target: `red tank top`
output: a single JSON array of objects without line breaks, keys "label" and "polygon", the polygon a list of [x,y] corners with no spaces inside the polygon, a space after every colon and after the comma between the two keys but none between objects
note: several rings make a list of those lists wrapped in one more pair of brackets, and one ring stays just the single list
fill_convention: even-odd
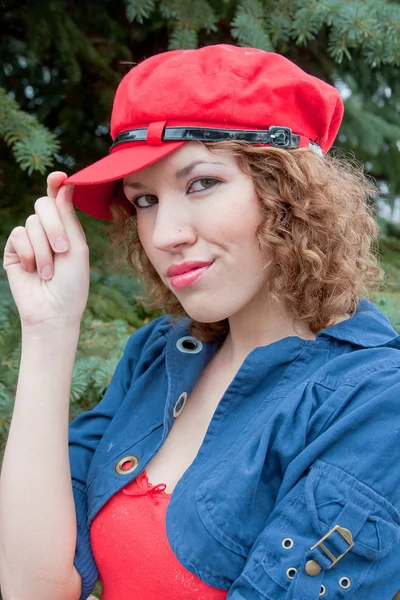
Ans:
[{"label": "red tank top", "polygon": [[151,485],[144,470],[139,476],[114,495],[101,509],[92,522],[90,533],[93,555],[98,568],[102,587],[101,600],[193,600],[225,600],[228,592],[209,586],[183,566],[176,558],[168,542],[165,525],[166,510],[171,494],[165,493],[166,484]]}]

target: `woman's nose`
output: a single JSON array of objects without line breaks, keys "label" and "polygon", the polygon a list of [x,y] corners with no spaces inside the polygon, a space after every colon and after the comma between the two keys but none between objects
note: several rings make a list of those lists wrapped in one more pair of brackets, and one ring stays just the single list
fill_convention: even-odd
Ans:
[{"label": "woman's nose", "polygon": [[194,227],[185,211],[178,207],[168,206],[159,204],[157,208],[157,214],[152,237],[154,246],[158,249],[164,251],[171,251],[173,248],[182,244],[193,244],[196,240],[196,236]]}]

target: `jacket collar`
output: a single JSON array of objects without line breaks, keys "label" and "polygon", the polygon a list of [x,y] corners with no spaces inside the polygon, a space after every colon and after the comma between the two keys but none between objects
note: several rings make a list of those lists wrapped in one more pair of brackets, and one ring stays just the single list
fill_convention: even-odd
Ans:
[{"label": "jacket collar", "polygon": [[334,338],[341,341],[345,341],[363,348],[368,348],[380,346],[392,346],[400,349],[400,336],[393,327],[387,317],[371,302],[365,298],[360,298],[360,302],[354,315],[348,319],[321,331],[316,335],[317,339]]}]

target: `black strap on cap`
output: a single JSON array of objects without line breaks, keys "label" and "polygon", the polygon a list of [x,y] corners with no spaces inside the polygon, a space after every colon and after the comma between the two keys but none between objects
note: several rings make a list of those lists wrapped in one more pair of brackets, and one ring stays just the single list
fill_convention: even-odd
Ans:
[{"label": "black strap on cap", "polygon": [[[229,141],[243,141],[256,144],[265,144],[269,146],[290,149],[300,148],[300,135],[293,134],[291,128],[280,126],[272,126],[267,130],[244,130],[196,127],[178,127],[165,127],[162,136],[162,141],[202,141],[206,142]],[[110,149],[110,151],[120,144],[147,140],[147,128],[137,128],[122,132],[116,136]],[[320,146],[310,141],[309,144],[310,148],[322,156],[323,152]]]}]

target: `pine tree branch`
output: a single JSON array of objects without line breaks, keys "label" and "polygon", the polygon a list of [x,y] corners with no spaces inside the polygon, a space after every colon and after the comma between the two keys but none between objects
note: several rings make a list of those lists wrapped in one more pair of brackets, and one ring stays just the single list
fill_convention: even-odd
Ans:
[{"label": "pine tree branch", "polygon": [[9,96],[4,88],[0,88],[0,136],[11,149],[17,162],[22,170],[26,170],[30,176],[34,170],[44,174],[48,167],[53,165],[53,159],[60,148],[60,144],[56,136],[41,124],[32,116],[21,110],[17,103]]}]

